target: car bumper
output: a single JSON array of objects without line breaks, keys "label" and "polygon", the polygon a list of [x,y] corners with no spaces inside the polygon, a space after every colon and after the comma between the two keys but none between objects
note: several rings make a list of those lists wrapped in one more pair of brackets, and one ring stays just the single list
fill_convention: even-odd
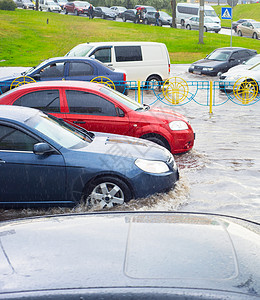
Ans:
[{"label": "car bumper", "polygon": [[192,130],[188,129],[187,130],[175,131],[172,139],[171,150],[172,154],[177,154],[184,153],[191,150],[193,147],[194,146],[195,134]]},{"label": "car bumper", "polygon": [[190,68],[187,70],[191,73],[201,75],[216,76],[217,76],[217,75],[219,71],[220,70],[206,70],[200,69]]},{"label": "car bumper", "polygon": [[132,179],[132,185],[134,188],[134,194],[136,199],[140,198],[144,198],[150,195],[158,193],[166,192],[173,188],[175,184],[179,179],[179,173],[177,169],[167,173],[161,174],[155,174],[143,173],[136,177]]}]

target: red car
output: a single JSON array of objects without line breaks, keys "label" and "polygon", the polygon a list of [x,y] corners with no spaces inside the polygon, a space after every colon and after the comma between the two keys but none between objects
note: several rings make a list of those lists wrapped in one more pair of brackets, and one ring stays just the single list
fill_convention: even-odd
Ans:
[{"label": "red car", "polygon": [[194,142],[194,133],[187,119],[182,115],[174,111],[151,108],[147,105],[140,104],[126,96],[101,84],[77,81],[49,81],[26,84],[9,91],[0,96],[0,105],[16,105],[36,108],[72,123],[85,128],[90,131],[105,132],[125,135],[147,139],[159,144],[170,150],[173,154],[182,153],[192,149]]},{"label": "red car", "polygon": [[76,15],[84,14],[88,15],[88,9],[89,3],[87,2],[79,1],[75,1],[73,2],[69,2],[65,4],[64,8],[65,14],[72,13]]}]

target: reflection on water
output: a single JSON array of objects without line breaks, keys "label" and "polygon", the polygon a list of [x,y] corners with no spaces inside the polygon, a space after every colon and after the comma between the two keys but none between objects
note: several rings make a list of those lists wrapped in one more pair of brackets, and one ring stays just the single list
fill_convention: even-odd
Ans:
[{"label": "reflection on water", "polygon": [[[133,200],[120,207],[116,207],[110,210],[148,210],[168,211],[173,210],[219,213],[242,217],[260,222],[260,106],[259,102],[248,107],[237,105],[230,101],[221,106],[213,107],[213,115],[209,115],[209,108],[192,102],[186,105],[171,108],[183,114],[189,119],[196,134],[194,149],[188,153],[174,156],[180,170],[180,180],[177,184],[175,189],[166,194],[152,196],[145,199]],[[0,210],[0,219],[7,219],[15,217],[21,217],[46,214],[76,212],[82,212],[86,210],[82,205],[74,209],[24,210],[20,211],[8,210]],[[157,106],[164,107],[164,105],[157,102]],[[199,97],[204,97],[203,91]],[[220,92],[219,97],[225,97]]]}]

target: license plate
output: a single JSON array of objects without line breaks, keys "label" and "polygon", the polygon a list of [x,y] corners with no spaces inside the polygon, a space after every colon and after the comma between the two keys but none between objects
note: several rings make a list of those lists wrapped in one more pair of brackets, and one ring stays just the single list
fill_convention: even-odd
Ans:
[{"label": "license plate", "polygon": [[201,74],[201,71],[193,71],[194,74]]}]

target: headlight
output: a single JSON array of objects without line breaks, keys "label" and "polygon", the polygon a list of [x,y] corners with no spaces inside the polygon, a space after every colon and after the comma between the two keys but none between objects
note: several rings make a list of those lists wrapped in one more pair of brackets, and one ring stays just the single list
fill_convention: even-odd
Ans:
[{"label": "headlight", "polygon": [[188,129],[188,125],[183,121],[173,121],[169,123],[169,126],[171,130],[176,131],[180,130],[184,130]]},{"label": "headlight", "polygon": [[192,65],[191,64],[190,69],[194,69],[194,66]]},{"label": "headlight", "polygon": [[202,70],[207,71],[212,71],[213,69],[213,67],[203,67]]},{"label": "headlight", "polygon": [[164,173],[169,171],[169,169],[168,165],[164,162],[160,161],[155,161],[142,159],[138,159],[135,161],[135,165],[142,170],[148,173],[153,173],[157,174]]}]

